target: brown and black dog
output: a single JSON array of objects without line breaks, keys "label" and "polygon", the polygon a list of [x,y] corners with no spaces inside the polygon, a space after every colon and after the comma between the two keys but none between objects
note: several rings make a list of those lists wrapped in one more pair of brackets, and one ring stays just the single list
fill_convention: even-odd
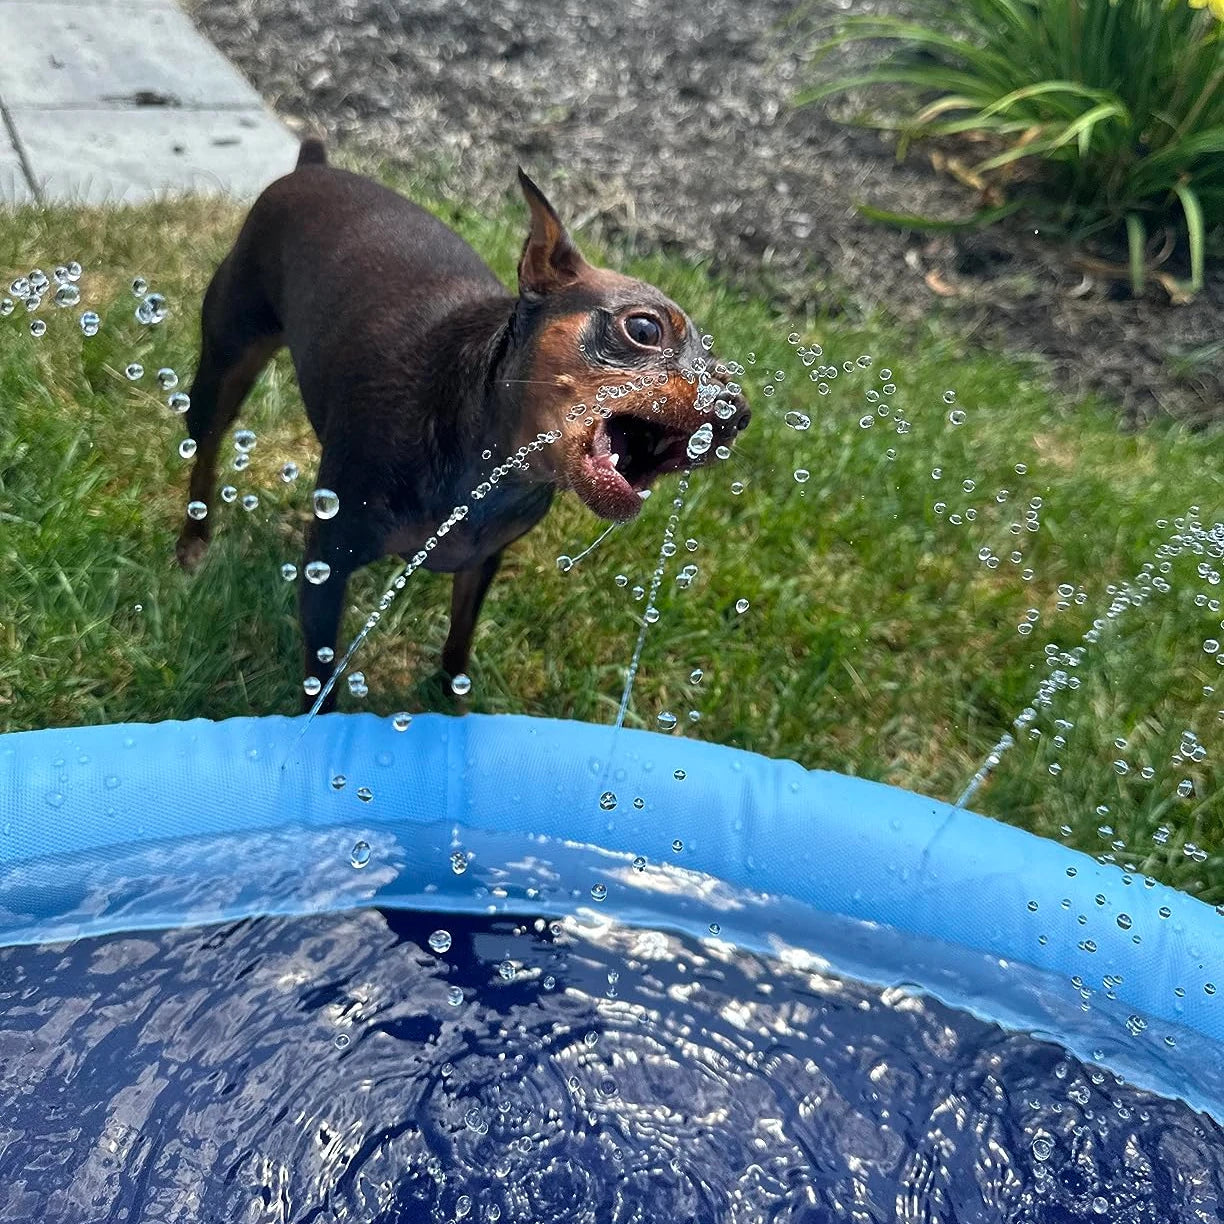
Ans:
[{"label": "brown and black dog", "polygon": [[[288,345],[308,416],[323,450],[316,484],[339,495],[339,513],[312,522],[304,559],[329,565],[327,581],[300,585],[306,672],[325,684],[339,628],[348,578],[357,569],[388,554],[423,557],[427,569],[454,574],[451,621],[441,666],[451,677],[466,670],[478,612],[505,548],[541,520],[558,489],[571,489],[602,519],[633,518],[654,478],[710,459],[748,423],[749,410],[725,368],[708,355],[688,315],[652,285],[586,263],[542,192],[519,170],[531,225],[518,268],[519,296],[510,295],[472,248],[431,214],[369,179],[328,166],[321,141],[305,141],[295,170],[265,189],[203,298],[201,355],[190,394],[187,426],[198,447],[189,487],[192,501],[212,502],[219,445],[260,371],[280,346]],[[212,519],[188,517],[177,542],[178,562],[194,570],[208,548]],[[491,469],[509,459],[514,465],[494,488],[488,485]],[[462,505],[468,512],[441,537],[436,530]],[[490,491],[478,500],[469,495],[483,483]]]}]

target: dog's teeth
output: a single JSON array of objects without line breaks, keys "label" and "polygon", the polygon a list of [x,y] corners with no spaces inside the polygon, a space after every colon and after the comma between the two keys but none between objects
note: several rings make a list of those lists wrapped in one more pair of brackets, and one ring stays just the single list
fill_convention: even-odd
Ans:
[{"label": "dog's teeth", "polygon": [[620,454],[613,452],[611,452],[608,457],[610,464],[614,469],[618,467],[620,459]]}]

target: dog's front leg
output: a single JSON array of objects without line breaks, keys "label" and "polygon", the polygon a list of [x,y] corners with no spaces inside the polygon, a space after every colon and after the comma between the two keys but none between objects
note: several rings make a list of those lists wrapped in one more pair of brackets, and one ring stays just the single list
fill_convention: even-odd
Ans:
[{"label": "dog's front leg", "polygon": [[[352,510],[345,517],[345,500],[342,495],[340,514],[333,520],[316,520],[311,524],[300,579],[300,611],[305,657],[305,677],[316,677],[324,687],[333,673],[339,646],[338,640],[348,581],[355,571],[383,555],[381,544],[384,533]],[[317,571],[312,567],[321,561],[329,568],[324,581],[311,581]],[[334,689],[321,706],[320,713],[331,712],[337,703]],[[303,709],[310,710],[317,696],[304,690]]]},{"label": "dog's front leg", "polygon": [[451,679],[462,673],[466,673],[469,663],[472,639],[481,608],[490,585],[500,566],[503,552],[498,551],[473,568],[455,572],[453,583],[450,628],[442,653],[442,670]]}]

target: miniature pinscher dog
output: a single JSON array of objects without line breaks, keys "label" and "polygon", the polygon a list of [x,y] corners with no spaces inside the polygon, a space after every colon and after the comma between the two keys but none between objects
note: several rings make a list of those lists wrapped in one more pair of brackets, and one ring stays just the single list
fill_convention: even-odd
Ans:
[{"label": "miniature pinscher dog", "polygon": [[[451,677],[466,671],[476,619],[505,548],[541,521],[558,489],[572,489],[596,515],[608,520],[630,520],[657,476],[707,462],[748,424],[750,410],[726,368],[707,353],[690,318],[654,286],[587,263],[540,189],[519,170],[531,224],[518,266],[518,296],[510,294],[469,244],[429,213],[387,187],[329,165],[320,140],[303,142],[296,168],[261,194],[202,300],[201,350],[186,420],[197,447],[189,499],[211,503],[220,443],[261,370],[282,345],[290,350],[305,408],[323,450],[316,484],[339,495],[339,513],[311,521],[304,561],[324,561],[331,571],[324,583],[301,582],[300,605],[307,675],[328,682],[350,574],[384,555],[422,556],[427,569],[454,574],[450,628],[442,653],[442,670]],[[200,564],[209,543],[212,519],[187,516],[177,543],[177,560],[188,571]],[[490,470],[510,457],[514,465],[495,488],[488,485]],[[468,513],[442,536],[437,529],[461,505]]]}]

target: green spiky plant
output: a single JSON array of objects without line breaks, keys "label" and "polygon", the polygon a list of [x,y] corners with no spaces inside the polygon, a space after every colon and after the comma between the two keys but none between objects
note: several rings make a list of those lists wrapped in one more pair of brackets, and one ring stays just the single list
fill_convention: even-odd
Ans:
[{"label": "green spiky plant", "polygon": [[[880,39],[894,44],[888,59],[870,70],[823,81],[799,96],[803,105],[853,89],[884,84],[908,86],[920,92],[920,106],[909,118],[876,124],[899,133],[898,156],[918,137],[986,136],[990,151],[971,171],[1000,185],[1021,163],[1034,170],[1039,192],[980,213],[974,220],[984,224],[1020,207],[1036,210],[1075,240],[1126,235],[1131,279],[1137,292],[1144,287],[1150,236],[1162,228],[1185,236],[1190,256],[1189,286],[1165,285],[1193,293],[1202,289],[1209,234],[1224,224],[1224,4],[1219,0],[1117,0],[957,0],[927,24],[875,15],[847,19],[814,50],[817,62],[847,44]],[[868,216],[921,228],[934,223],[868,208]]]}]

